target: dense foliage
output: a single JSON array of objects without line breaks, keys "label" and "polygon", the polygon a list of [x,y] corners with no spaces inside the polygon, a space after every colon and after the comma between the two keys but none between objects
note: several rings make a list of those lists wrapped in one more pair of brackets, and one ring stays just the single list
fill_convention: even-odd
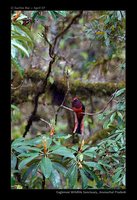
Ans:
[{"label": "dense foliage", "polygon": [[[78,11],[18,11],[11,14],[11,56],[12,72],[11,76],[13,89],[12,94],[11,117],[12,121],[11,168],[11,189],[101,189],[126,189],[126,140],[125,125],[126,121],[125,110],[125,85],[115,90],[111,84],[125,82],[125,11],[84,11],[78,15]],[[84,137],[77,136],[75,141],[72,133],[73,120],[73,113],[58,106],[61,105],[71,107],[70,100],[75,95],[79,96],[86,106],[88,112],[84,118],[85,128]],[[33,122],[25,135],[24,134],[33,109],[36,110],[37,95],[39,91],[43,96],[39,98],[39,109],[33,117]],[[42,85],[42,79],[38,81],[38,75],[32,78],[31,74],[28,75],[30,69],[37,73],[41,72],[44,76],[47,83],[45,91],[39,89]],[[91,88],[85,89],[83,83],[87,84],[91,83],[95,84],[94,93]],[[61,88],[57,89],[57,84],[60,80],[66,84],[66,88]],[[33,103],[31,104],[20,104],[17,99],[21,98],[25,101]],[[104,89],[100,89],[96,83],[106,83]],[[107,107],[97,114],[98,110],[106,106]],[[107,100],[112,97],[112,100],[106,105]],[[23,79],[23,85],[17,85]],[[28,87],[32,88],[25,92]],[[77,14],[77,19],[73,20]],[[96,115],[90,116],[91,113]],[[76,84],[78,84],[76,92]]]}]

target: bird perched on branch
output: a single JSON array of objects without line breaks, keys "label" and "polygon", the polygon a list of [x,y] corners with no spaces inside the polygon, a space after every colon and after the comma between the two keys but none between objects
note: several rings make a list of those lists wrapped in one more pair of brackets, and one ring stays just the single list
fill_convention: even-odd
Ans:
[{"label": "bird perched on branch", "polygon": [[76,97],[74,99],[73,97],[72,104],[72,108],[74,112],[75,116],[75,124],[74,128],[73,133],[77,133],[83,135],[84,127],[84,122],[83,117],[84,119],[84,114],[81,112],[85,112],[85,107],[81,101]]}]

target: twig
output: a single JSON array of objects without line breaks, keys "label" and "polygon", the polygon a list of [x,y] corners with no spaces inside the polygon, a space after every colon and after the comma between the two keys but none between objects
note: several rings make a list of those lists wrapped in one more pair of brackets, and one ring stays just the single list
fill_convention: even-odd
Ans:
[{"label": "twig", "polygon": [[51,125],[53,124],[51,124],[42,118],[40,118],[41,121],[49,125],[50,128],[54,127]]},{"label": "twig", "polygon": [[25,137],[31,126],[33,121],[33,119],[37,112],[38,104],[39,97],[44,93],[47,85],[47,82],[51,72],[52,65],[55,61],[56,56],[54,54],[54,56],[50,62],[49,65],[48,71],[45,79],[44,80],[42,85],[35,97],[34,100],[34,107],[33,111],[30,116],[27,124],[25,128],[25,132],[23,133],[23,137]]},{"label": "twig", "polygon": [[53,48],[51,50],[51,54],[53,54],[55,48],[58,38],[59,38],[64,35],[65,32],[69,29],[76,19],[80,17],[82,15],[83,11],[80,11],[76,16],[72,18],[72,19],[65,29],[57,35],[56,39],[55,37]]},{"label": "twig", "polygon": [[[91,116],[100,114],[101,113],[105,111],[105,110],[113,99],[114,99],[115,95],[115,93],[118,91],[116,90],[112,95],[112,96],[109,101],[108,101],[106,105],[103,109],[98,112],[94,113],[82,112],[80,113],[82,114]],[[63,108],[70,111],[74,112],[71,108],[61,105],[60,108]]]}]

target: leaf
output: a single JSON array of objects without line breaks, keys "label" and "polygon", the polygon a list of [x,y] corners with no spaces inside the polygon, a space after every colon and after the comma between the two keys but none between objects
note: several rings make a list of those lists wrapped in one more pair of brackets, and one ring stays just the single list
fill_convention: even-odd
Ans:
[{"label": "leaf", "polygon": [[111,167],[111,165],[107,164],[105,161],[101,160],[100,161],[99,159],[98,164],[100,164],[110,169]]},{"label": "leaf", "polygon": [[86,153],[84,152],[88,153],[92,153],[96,151],[95,150],[99,149],[96,147],[92,147],[87,150],[83,152]]},{"label": "leaf", "polygon": [[41,170],[43,174],[45,177],[45,178],[49,178],[50,174],[51,176],[52,167],[52,163],[50,159],[46,157],[43,157],[40,164]]},{"label": "leaf", "polygon": [[65,17],[66,17],[67,12],[65,11],[55,11],[55,13],[59,14]]},{"label": "leaf", "polygon": [[81,178],[82,182],[82,189],[86,189],[87,188],[88,180],[87,176],[85,174],[83,169],[78,170],[80,171]]},{"label": "leaf", "polygon": [[59,163],[55,162],[52,162],[53,168],[54,168],[58,171],[64,175],[66,174],[67,170],[64,166]]},{"label": "leaf", "polygon": [[27,164],[33,160],[40,155],[38,154],[33,156],[32,156],[23,160],[19,163],[19,167],[18,165],[19,170],[23,169],[26,165]]},{"label": "leaf", "polygon": [[12,104],[11,103],[11,108],[14,110],[19,111],[19,108],[16,106]]},{"label": "leaf", "polygon": [[17,158],[14,153],[13,155],[12,153],[11,158],[11,169],[14,170],[17,163]]},{"label": "leaf", "polygon": [[75,164],[71,169],[70,174],[68,178],[69,178],[69,184],[70,188],[74,188],[77,180],[78,174],[77,166]]},{"label": "leaf", "polygon": [[33,37],[31,32],[27,27],[20,24],[21,23],[15,22],[17,23],[13,23],[13,25],[18,27],[19,29],[19,31],[21,31],[20,34],[22,35],[21,32],[23,32],[26,36],[32,39],[33,42]]},{"label": "leaf", "polygon": [[93,147],[83,152],[83,156],[84,155],[91,157],[91,158],[96,157],[96,151],[94,151],[98,148],[97,147]]},{"label": "leaf", "polygon": [[21,66],[17,59],[13,58],[15,59],[11,58],[11,63],[15,68],[16,66],[16,68],[18,72],[21,77],[22,78],[23,78],[24,72],[24,70]]},{"label": "leaf", "polygon": [[117,112],[117,114],[120,118],[121,119],[123,120],[123,117],[121,113],[119,112]]},{"label": "leaf", "polygon": [[75,157],[71,151],[65,147],[60,147],[60,148],[53,151],[52,150],[52,154],[56,154],[61,155],[65,157],[75,158]]},{"label": "leaf", "polygon": [[100,164],[99,164],[95,162],[84,162],[84,165],[85,163],[88,167],[92,167],[97,169],[105,173],[105,171]]},{"label": "leaf", "polygon": [[25,15],[21,14],[16,20],[16,21],[20,21],[24,19],[29,18]]},{"label": "leaf", "polygon": [[20,157],[31,157],[37,155],[39,153],[20,153],[22,154],[18,155],[18,159]]},{"label": "leaf", "polygon": [[110,123],[110,119],[108,119],[104,122],[103,127],[105,129],[109,128]]},{"label": "leaf", "polygon": [[18,40],[22,42],[26,42],[24,43],[28,42],[29,45],[33,47],[33,43],[32,39],[25,36],[19,35],[15,35],[11,36],[12,41],[14,38],[14,40]]},{"label": "leaf", "polygon": [[22,145],[22,142],[26,139],[22,137],[20,138],[18,138],[13,141],[11,146],[13,147],[11,148]]},{"label": "leaf", "polygon": [[119,90],[115,93],[115,97],[117,97],[124,93],[125,92],[125,88],[123,88]]},{"label": "leaf", "polygon": [[47,20],[48,19],[44,16],[37,15],[36,18],[37,19],[43,21]]},{"label": "leaf", "polygon": [[[29,53],[26,48],[23,47],[22,44],[18,43],[16,40],[12,40],[11,42],[11,46],[12,45],[16,47],[24,53],[29,57]],[[11,48],[13,48],[12,46]]]},{"label": "leaf", "polygon": [[112,123],[114,121],[116,114],[116,112],[114,113],[110,116],[110,122]]},{"label": "leaf", "polygon": [[53,169],[49,178],[52,183],[52,184],[54,187],[55,188],[59,188],[61,184],[61,180],[60,175],[56,169]]},{"label": "leaf", "polygon": [[22,177],[22,180],[20,181],[25,182],[26,180],[34,169],[37,169],[35,168],[39,165],[37,163],[33,163],[30,167],[28,167]]},{"label": "leaf", "polygon": [[114,176],[112,176],[112,180],[116,183],[117,183],[122,171],[124,170],[122,169],[120,169],[120,170],[116,172]]},{"label": "leaf", "polygon": [[126,178],[125,173],[122,179],[122,182],[125,187],[126,184]]}]

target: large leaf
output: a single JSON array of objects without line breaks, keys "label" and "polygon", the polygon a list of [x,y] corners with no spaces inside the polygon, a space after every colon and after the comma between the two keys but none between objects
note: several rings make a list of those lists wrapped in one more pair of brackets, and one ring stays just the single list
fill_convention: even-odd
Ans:
[{"label": "large leaf", "polygon": [[87,176],[85,174],[83,169],[80,169],[80,172],[82,184],[82,189],[86,189],[87,188],[88,180]]},{"label": "large leaf", "polygon": [[28,167],[22,177],[22,182],[25,182],[28,177],[29,177],[33,170],[37,170],[36,169],[38,165],[37,163],[33,163],[30,167]]},{"label": "large leaf", "polygon": [[51,176],[52,167],[52,163],[50,159],[46,157],[43,157],[40,164],[41,170],[43,174],[45,177],[45,178],[49,178],[50,174]]},{"label": "large leaf", "polygon": [[69,184],[70,188],[74,188],[75,187],[78,175],[78,170],[76,165],[74,165],[70,168],[69,173],[69,177],[68,175],[69,180]]},{"label": "large leaf", "polygon": [[54,154],[62,155],[62,156],[66,157],[75,158],[75,157],[71,151],[65,147],[60,147],[60,148],[53,151],[51,152]]},{"label": "large leaf", "polygon": [[61,184],[61,180],[60,175],[57,170],[53,169],[49,178],[52,183],[54,187],[55,188],[59,188]]},{"label": "large leaf", "polygon": [[27,164],[33,160],[40,155],[38,153],[34,155],[21,161],[18,167],[20,171],[22,169],[27,165],[25,164]]},{"label": "large leaf", "polygon": [[65,174],[67,171],[67,170],[64,166],[59,163],[55,162],[52,162],[53,168],[54,168],[61,173],[65,175]]}]

